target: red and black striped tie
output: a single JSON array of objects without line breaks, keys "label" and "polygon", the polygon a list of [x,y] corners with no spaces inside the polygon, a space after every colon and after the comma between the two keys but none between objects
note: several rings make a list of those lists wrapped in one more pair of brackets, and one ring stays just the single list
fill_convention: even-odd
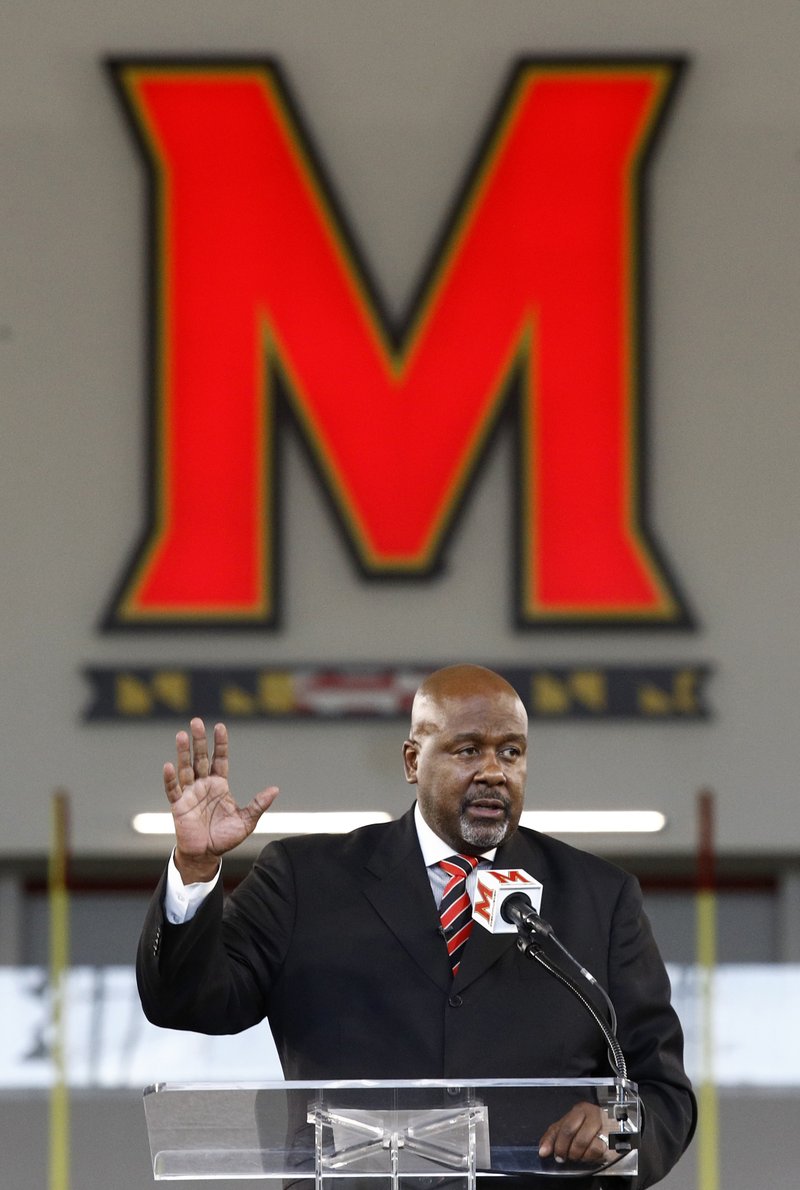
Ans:
[{"label": "red and black striped tie", "polygon": [[466,881],[468,876],[480,862],[478,857],[456,854],[438,863],[450,878],[445,888],[439,909],[441,925],[452,967],[453,977],[457,973],[463,949],[472,930],[472,905],[466,889]]}]

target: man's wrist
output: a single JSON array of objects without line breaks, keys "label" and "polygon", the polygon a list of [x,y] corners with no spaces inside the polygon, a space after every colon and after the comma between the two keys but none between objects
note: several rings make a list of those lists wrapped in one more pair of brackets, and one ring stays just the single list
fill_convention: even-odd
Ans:
[{"label": "man's wrist", "polygon": [[214,856],[206,858],[191,857],[181,853],[180,849],[176,847],[174,853],[174,862],[184,884],[207,883],[214,880],[220,868],[219,858]]},{"label": "man's wrist", "polygon": [[220,878],[221,864],[215,876],[209,881],[186,881],[176,866],[176,853],[173,849],[167,868],[163,907],[167,921],[173,925],[181,925],[191,920],[205,900],[210,897]]}]

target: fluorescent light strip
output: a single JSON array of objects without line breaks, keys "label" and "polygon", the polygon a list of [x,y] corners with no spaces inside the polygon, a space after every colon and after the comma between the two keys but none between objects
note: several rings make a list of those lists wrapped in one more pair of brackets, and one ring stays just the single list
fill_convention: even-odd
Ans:
[{"label": "fluorescent light strip", "polygon": [[391,821],[391,815],[385,812],[376,811],[308,812],[276,812],[270,811],[262,816],[255,829],[255,833],[274,834],[345,833],[364,825]]},{"label": "fluorescent light strip", "polygon": [[[281,835],[290,835],[314,833],[346,833],[360,826],[381,822],[390,821],[391,817],[387,812],[372,811],[358,812],[353,811],[335,812],[290,812],[268,811],[259,821],[255,829],[255,833]],[[174,835],[173,817],[169,812],[136,814],[132,820],[133,829],[138,833],[153,835]]]},{"label": "fluorescent light strip", "polygon": [[521,825],[551,834],[592,833],[601,834],[636,833],[657,833],[666,827],[666,818],[662,813],[654,811],[526,811],[521,816]]},{"label": "fluorescent light strip", "polygon": [[[604,834],[633,833],[657,833],[666,827],[666,818],[662,813],[653,811],[530,811],[522,813],[521,824],[551,834],[591,833]],[[308,812],[290,812],[270,811],[263,815],[255,829],[259,834],[292,835],[314,833],[345,833],[360,826],[391,820],[389,813],[376,811]],[[154,835],[174,835],[173,821],[170,812],[136,814],[132,821],[133,829],[138,833]]]}]

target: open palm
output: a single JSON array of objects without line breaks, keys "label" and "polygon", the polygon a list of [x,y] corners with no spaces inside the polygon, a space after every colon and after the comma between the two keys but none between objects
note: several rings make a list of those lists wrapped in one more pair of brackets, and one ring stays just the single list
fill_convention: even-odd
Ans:
[{"label": "open palm", "polygon": [[215,726],[213,756],[209,759],[207,734],[202,719],[196,718],[191,720],[190,733],[182,731],[176,735],[177,765],[169,763],[164,766],[164,788],[171,806],[176,835],[176,864],[198,869],[211,873],[216,869],[218,858],[235,847],[251,834],[262,814],[271,804],[279,791],[274,786],[261,791],[245,807],[239,807],[231,794],[228,782],[229,751],[227,729],[222,723]]}]

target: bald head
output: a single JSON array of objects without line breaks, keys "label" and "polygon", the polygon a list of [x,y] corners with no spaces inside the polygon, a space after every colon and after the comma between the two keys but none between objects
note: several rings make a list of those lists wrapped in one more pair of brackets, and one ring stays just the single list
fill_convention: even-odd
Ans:
[{"label": "bald head", "polygon": [[519,696],[508,682],[495,672],[477,665],[457,665],[435,671],[420,686],[413,702],[410,735],[403,746],[406,779],[417,786],[418,805],[427,824],[456,851],[475,855],[496,846],[516,830],[524,800],[527,747],[527,714]]},{"label": "bald head", "polygon": [[463,664],[445,667],[430,674],[421,684],[416,692],[411,711],[411,737],[435,729],[448,702],[469,700],[473,698],[498,699],[502,702],[509,700],[517,705],[518,711],[527,725],[527,714],[519,696],[509,682],[494,671],[478,665]]}]

